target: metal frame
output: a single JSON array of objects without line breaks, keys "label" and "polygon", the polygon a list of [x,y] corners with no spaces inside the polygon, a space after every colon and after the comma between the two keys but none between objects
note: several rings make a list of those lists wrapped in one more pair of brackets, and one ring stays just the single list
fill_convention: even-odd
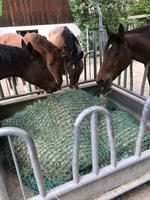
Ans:
[{"label": "metal frame", "polygon": [[[81,112],[75,121],[73,133],[74,137],[73,142],[73,157],[72,166],[73,180],[67,183],[53,189],[46,194],[44,187],[41,171],[34,143],[30,135],[26,132],[22,130],[17,128],[11,127],[0,128],[0,137],[4,136],[8,136],[10,142],[10,136],[16,136],[21,138],[27,145],[27,147],[39,191],[39,195],[29,198],[29,200],[50,200],[60,198],[66,200],[86,200],[91,197],[99,193],[103,196],[99,197],[103,200],[107,199],[111,199],[121,194],[150,180],[150,149],[143,152],[141,152],[141,148],[144,131],[146,123],[148,118],[150,107],[150,96],[146,101],[142,114],[139,130],[136,142],[136,150],[134,155],[128,158],[118,162],[116,156],[115,143],[115,139],[113,131],[111,115],[105,108],[96,106],[89,107]],[[80,127],[84,118],[89,115],[91,115],[91,133],[92,155],[92,172],[86,175],[79,177],[79,155]],[[97,146],[97,122],[97,114],[104,115],[106,121],[107,131],[111,153],[110,160],[111,164],[103,168],[99,169],[98,165]],[[10,148],[12,152],[21,188],[23,187],[19,175],[19,171],[15,157],[13,147]],[[22,192],[25,200],[26,199],[24,194],[22,190]],[[122,185],[126,184],[125,185],[122,190]],[[112,191],[115,187],[115,192]],[[11,147],[11,141],[10,144]]]}]

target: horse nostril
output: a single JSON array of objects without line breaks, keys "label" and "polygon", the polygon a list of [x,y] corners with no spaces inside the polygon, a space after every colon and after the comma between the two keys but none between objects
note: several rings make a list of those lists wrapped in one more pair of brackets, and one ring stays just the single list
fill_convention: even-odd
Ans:
[{"label": "horse nostril", "polygon": [[61,88],[61,84],[60,83],[56,83],[57,88],[60,90]]},{"label": "horse nostril", "polygon": [[101,85],[105,82],[103,80],[100,80],[96,81],[97,85]]}]

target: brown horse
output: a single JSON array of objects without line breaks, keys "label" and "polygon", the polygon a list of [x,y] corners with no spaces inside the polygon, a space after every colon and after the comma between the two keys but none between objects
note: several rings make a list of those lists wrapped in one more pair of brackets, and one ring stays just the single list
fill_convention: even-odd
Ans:
[{"label": "brown horse", "polygon": [[[104,59],[96,78],[97,83],[100,89],[100,93],[106,93],[111,86],[112,82],[122,71],[126,69],[132,60],[133,59],[138,61],[141,62],[146,65],[150,62],[150,25],[134,29],[135,30],[126,31],[125,33],[123,25],[120,24],[119,28],[117,33],[112,32],[108,27],[106,27],[106,31],[108,35],[108,39],[107,43],[105,47],[104,55]],[[149,67],[148,74],[148,79],[150,85],[150,69]]]},{"label": "brown horse", "polygon": [[54,79],[52,75],[50,74],[45,62],[39,52],[34,49],[31,44],[32,43],[28,43],[27,46],[23,40],[22,41],[22,48],[14,47],[6,45],[0,45],[0,80],[7,77],[13,76],[15,77],[19,77],[24,79],[30,83],[35,85],[41,88],[46,90],[48,92],[53,92],[57,90],[57,84]]},{"label": "brown horse", "polygon": [[31,42],[31,43],[36,50],[40,53],[45,61],[46,61],[47,65],[48,68],[50,72],[54,78],[59,88],[61,87],[62,83],[62,72],[63,60],[61,56],[60,55],[60,50],[53,44],[49,41],[48,42],[47,38],[36,33],[27,33],[26,35],[25,33],[24,39],[26,43]]},{"label": "brown horse", "polygon": [[83,62],[82,60],[83,56],[83,52],[79,43],[79,42],[72,32],[65,26],[58,26],[50,30],[48,37],[49,40],[60,49],[61,53],[62,58],[63,57],[65,65],[69,74],[70,82],[70,87],[73,88],[78,88],[78,83],[81,72],[82,74],[83,68]]}]

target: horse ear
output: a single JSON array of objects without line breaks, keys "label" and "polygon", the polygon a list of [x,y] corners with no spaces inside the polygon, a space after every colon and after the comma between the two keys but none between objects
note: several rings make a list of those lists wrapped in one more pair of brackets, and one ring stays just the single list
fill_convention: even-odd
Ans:
[{"label": "horse ear", "polygon": [[109,28],[107,24],[106,27],[106,31],[108,36],[111,37],[113,33]]},{"label": "horse ear", "polygon": [[34,49],[31,43],[32,42],[28,42],[27,47],[29,51],[29,52],[33,52]]},{"label": "horse ear", "polygon": [[28,51],[32,54],[38,56],[36,57],[41,57],[41,54],[35,49],[34,48],[32,44],[30,43],[32,42],[28,42],[27,47]]},{"label": "horse ear", "polygon": [[22,48],[25,48],[27,46],[24,40],[22,38],[21,43]]},{"label": "horse ear", "polygon": [[119,25],[118,34],[122,37],[124,37],[124,28],[122,24]]}]

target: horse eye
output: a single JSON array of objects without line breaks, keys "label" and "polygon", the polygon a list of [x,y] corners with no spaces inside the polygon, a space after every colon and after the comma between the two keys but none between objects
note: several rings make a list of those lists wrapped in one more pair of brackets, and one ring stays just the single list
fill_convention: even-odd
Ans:
[{"label": "horse eye", "polygon": [[115,52],[114,55],[117,56],[119,55],[119,52]]}]

